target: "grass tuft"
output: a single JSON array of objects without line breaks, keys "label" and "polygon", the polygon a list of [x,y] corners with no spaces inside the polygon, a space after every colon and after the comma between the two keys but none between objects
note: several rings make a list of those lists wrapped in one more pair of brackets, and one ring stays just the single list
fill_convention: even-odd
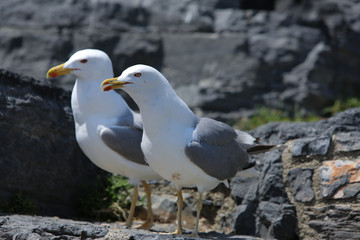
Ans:
[{"label": "grass tuft", "polygon": [[3,203],[0,207],[2,211],[9,213],[25,214],[30,215],[36,215],[37,212],[35,204],[24,196],[22,192],[19,191],[19,192],[14,195],[13,196],[8,202]]},{"label": "grass tuft", "polygon": [[107,175],[105,176],[99,176],[96,181],[95,187],[86,189],[84,194],[78,199],[78,206],[81,214],[85,217],[92,218],[101,221],[121,221],[125,220],[129,209],[131,204],[131,191],[132,185],[129,184],[126,178],[118,175]]},{"label": "grass tuft", "polygon": [[265,107],[261,107],[255,109],[254,115],[249,118],[242,118],[235,123],[233,127],[241,129],[245,131],[250,130],[262,125],[266,124],[270,122],[300,122],[305,121],[307,122],[312,121],[316,121],[320,119],[320,117],[314,115],[306,116],[302,116],[299,111],[295,111],[295,113],[292,113],[277,109],[273,109]]}]

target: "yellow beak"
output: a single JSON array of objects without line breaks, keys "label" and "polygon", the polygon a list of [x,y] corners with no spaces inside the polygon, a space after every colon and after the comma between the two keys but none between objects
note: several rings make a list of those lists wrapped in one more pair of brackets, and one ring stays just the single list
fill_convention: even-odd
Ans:
[{"label": "yellow beak", "polygon": [[116,89],[121,88],[125,85],[128,84],[132,84],[131,82],[123,81],[118,81],[118,78],[110,78],[105,80],[104,80],[101,85],[103,91],[109,91],[113,89]]},{"label": "yellow beak", "polygon": [[54,78],[61,75],[70,74],[72,70],[77,70],[79,69],[69,68],[63,68],[65,64],[64,62],[63,64],[53,67],[47,72],[46,77],[49,78]]}]

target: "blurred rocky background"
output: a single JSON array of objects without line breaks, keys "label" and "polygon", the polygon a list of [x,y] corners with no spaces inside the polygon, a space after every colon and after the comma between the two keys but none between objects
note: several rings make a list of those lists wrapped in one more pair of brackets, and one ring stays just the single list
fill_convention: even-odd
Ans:
[{"label": "blurred rocky background", "polygon": [[[96,168],[81,152],[75,140],[70,105],[70,92],[75,78],[70,76],[49,81],[44,78],[49,67],[65,62],[77,49],[96,48],[105,51],[113,61],[116,76],[128,66],[139,63],[148,64],[163,72],[177,92],[198,115],[212,117],[234,125],[242,118],[251,118],[263,106],[277,111],[264,113],[263,119],[272,114],[284,114],[291,119],[301,116],[331,117],[328,108],[342,100],[359,98],[360,82],[360,2],[356,0],[138,0],[131,1],[122,0],[1,0],[0,6],[0,211],[16,212],[25,208],[27,213],[74,218],[84,216],[78,205],[89,206],[79,200],[100,193],[88,191],[99,186],[99,181],[105,173]],[[360,153],[360,109],[352,109],[329,118],[310,123],[271,123],[250,132],[266,143],[288,143],[289,147],[283,154],[276,152],[254,157],[258,164],[251,171],[240,173],[231,182],[231,191],[220,186],[205,197],[201,230],[282,239],[334,238],[357,239],[359,235],[360,197],[359,157]],[[104,228],[90,224],[56,221],[3,215],[0,219],[0,237],[11,238],[19,234],[25,238],[42,236],[95,238],[102,237],[113,228]],[[171,188],[165,184],[155,189],[154,202],[157,213],[157,222],[173,223],[173,213],[176,203],[171,194]],[[194,212],[193,194],[189,190],[184,209],[186,218],[190,225]],[[18,233],[19,226],[30,226]],[[131,232],[132,240],[141,236]],[[140,219],[141,207],[137,210]]]},{"label": "blurred rocky background", "polygon": [[[265,106],[281,108],[291,111],[295,108],[305,112],[314,112],[320,114],[325,107],[331,105],[336,99],[356,96],[360,89],[359,79],[360,71],[360,21],[359,16],[360,6],[357,0],[321,0],[317,1],[305,0],[138,0],[131,1],[123,0],[56,0],[52,1],[40,0],[3,0],[0,4],[0,67],[44,80],[47,69],[65,61],[77,50],[87,48],[97,48],[107,52],[113,61],[115,75],[119,75],[128,66],[139,63],[149,64],[163,72],[176,90],[192,108],[203,114],[223,119],[235,119],[257,106]],[[62,81],[57,79],[53,83],[66,89],[71,89],[74,80],[71,76]]]}]

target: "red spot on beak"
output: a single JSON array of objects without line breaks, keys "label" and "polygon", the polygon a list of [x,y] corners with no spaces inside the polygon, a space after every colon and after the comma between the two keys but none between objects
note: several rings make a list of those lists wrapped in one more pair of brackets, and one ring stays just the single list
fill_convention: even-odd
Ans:
[{"label": "red spot on beak", "polygon": [[50,76],[52,78],[54,78],[58,76],[56,73],[51,73]]},{"label": "red spot on beak", "polygon": [[103,91],[107,91],[112,90],[112,86],[107,86],[103,88]]}]

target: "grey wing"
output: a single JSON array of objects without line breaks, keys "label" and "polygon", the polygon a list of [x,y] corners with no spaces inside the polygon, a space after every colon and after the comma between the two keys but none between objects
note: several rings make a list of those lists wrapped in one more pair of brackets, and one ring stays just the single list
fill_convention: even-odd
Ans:
[{"label": "grey wing", "polygon": [[247,151],[250,155],[256,154],[263,153],[270,151],[277,150],[275,149],[284,150],[286,147],[286,145],[278,144],[280,145],[275,145],[259,144],[255,143],[259,140],[249,134],[245,132],[239,130],[235,130],[237,134],[237,142],[243,146]]},{"label": "grey wing", "polygon": [[141,149],[142,131],[138,129],[132,127],[126,126],[115,126],[108,128],[103,128],[100,132],[100,136],[103,142],[111,149],[116,152],[123,157],[133,162],[144,165],[147,165],[143,153]]},{"label": "grey wing", "polygon": [[231,127],[223,123],[207,118],[201,118],[197,123],[193,135],[193,139],[185,148],[185,153],[187,157],[207,174],[220,180],[224,180],[232,177],[245,166],[248,164],[249,158],[245,148],[236,141],[237,135]]}]

